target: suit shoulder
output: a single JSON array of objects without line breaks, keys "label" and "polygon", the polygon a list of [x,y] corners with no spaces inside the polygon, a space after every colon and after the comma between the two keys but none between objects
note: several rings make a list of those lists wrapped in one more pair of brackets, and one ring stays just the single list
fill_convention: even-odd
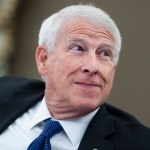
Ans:
[{"label": "suit shoulder", "polygon": [[121,122],[125,124],[141,124],[139,120],[135,117],[129,113],[124,111],[125,110],[121,110],[121,109],[116,107],[109,104],[105,104],[105,107],[107,111],[112,117],[115,121]]},{"label": "suit shoulder", "polygon": [[33,79],[29,79],[24,77],[8,76],[2,76],[4,77],[0,77],[0,89],[11,88],[13,91],[12,87],[14,87],[20,89],[20,87],[24,87],[29,86],[32,88],[34,87],[37,88],[35,87],[39,88],[39,87],[43,88],[45,86],[44,82],[43,82],[39,80]]},{"label": "suit shoulder", "polygon": [[123,136],[124,137],[130,146],[134,148],[132,149],[139,149],[140,145],[141,147],[141,149],[145,150],[150,149],[150,141],[149,143],[150,137],[150,128],[144,125],[137,119],[132,115],[124,111],[109,104],[106,104],[105,108],[111,117],[113,121],[114,126],[118,134],[118,139],[116,140],[120,140]]},{"label": "suit shoulder", "polygon": [[40,81],[41,80],[30,79],[23,77],[7,76],[3,76],[5,77],[0,77],[0,102],[4,100],[5,99],[9,99],[9,97],[11,97],[14,91],[19,91],[30,90],[34,91],[32,90],[41,90],[41,91],[45,89],[45,85],[44,82]]}]

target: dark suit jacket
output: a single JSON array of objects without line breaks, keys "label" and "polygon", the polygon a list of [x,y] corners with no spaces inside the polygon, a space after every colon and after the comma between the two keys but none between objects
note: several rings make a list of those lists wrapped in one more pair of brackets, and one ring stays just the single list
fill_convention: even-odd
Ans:
[{"label": "dark suit jacket", "polygon": [[[150,129],[141,124],[139,121],[132,116],[108,104],[103,104],[90,123],[80,143],[79,150],[90,150],[94,149],[101,150],[150,150]],[[2,133],[14,120],[20,116],[39,101],[43,98],[45,86],[43,82],[35,80],[30,80],[25,78],[15,77],[4,77],[0,79],[0,133]]]}]

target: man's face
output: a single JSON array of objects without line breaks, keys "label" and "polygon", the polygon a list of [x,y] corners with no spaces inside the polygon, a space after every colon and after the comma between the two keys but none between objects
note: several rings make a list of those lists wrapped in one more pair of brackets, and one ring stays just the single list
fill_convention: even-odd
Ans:
[{"label": "man's face", "polygon": [[45,59],[42,63],[44,67],[44,71],[39,71],[41,75],[46,75],[46,88],[45,92],[46,102],[49,110],[55,118],[62,119],[67,118],[71,118],[84,115],[94,110],[103,104],[106,98],[109,94],[111,89],[114,75],[115,71],[115,64],[113,60],[114,56],[114,38],[107,32],[102,28],[98,28],[84,21],[79,21],[69,22],[64,25],[62,29],[59,33],[55,44],[53,52],[49,54],[43,49],[43,53],[47,53]]}]

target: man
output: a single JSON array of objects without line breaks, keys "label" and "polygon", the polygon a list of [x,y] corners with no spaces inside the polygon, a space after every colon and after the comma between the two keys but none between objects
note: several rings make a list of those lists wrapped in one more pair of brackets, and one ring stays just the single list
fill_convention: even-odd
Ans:
[{"label": "man", "polygon": [[[38,71],[45,82],[16,77],[4,77],[0,79],[0,118],[1,122],[0,129],[1,134],[0,139],[0,145],[2,150],[12,150],[39,149],[43,149],[62,150],[89,150],[93,149],[104,150],[150,150],[150,129],[144,126],[132,116],[116,108],[105,103],[106,100],[112,88],[113,80],[119,57],[119,53],[121,48],[121,38],[119,30],[112,19],[102,10],[89,5],[76,5],[67,7],[63,9],[51,16],[43,22],[39,35],[39,45],[36,51],[36,59]],[[55,125],[47,125],[47,119],[51,122],[57,122],[59,132],[50,137],[46,135],[50,127],[55,128]]]}]

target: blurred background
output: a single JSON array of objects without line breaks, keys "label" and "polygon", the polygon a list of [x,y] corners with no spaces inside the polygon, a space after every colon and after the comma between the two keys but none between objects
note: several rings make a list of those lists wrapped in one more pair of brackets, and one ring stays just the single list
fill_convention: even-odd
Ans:
[{"label": "blurred background", "polygon": [[7,75],[23,76],[31,78],[40,79],[40,77],[37,72],[35,61],[35,51],[37,46],[38,38],[38,34],[42,21],[50,15],[55,12],[66,6],[73,4],[84,3],[92,3],[106,11],[115,21],[119,28],[121,32],[123,39],[122,50],[114,82],[114,86],[110,96],[109,95],[108,102],[132,114],[138,118],[141,122],[150,127],[150,57],[150,1],[148,0],[88,0],[28,0],[0,0],[0,76]]}]

